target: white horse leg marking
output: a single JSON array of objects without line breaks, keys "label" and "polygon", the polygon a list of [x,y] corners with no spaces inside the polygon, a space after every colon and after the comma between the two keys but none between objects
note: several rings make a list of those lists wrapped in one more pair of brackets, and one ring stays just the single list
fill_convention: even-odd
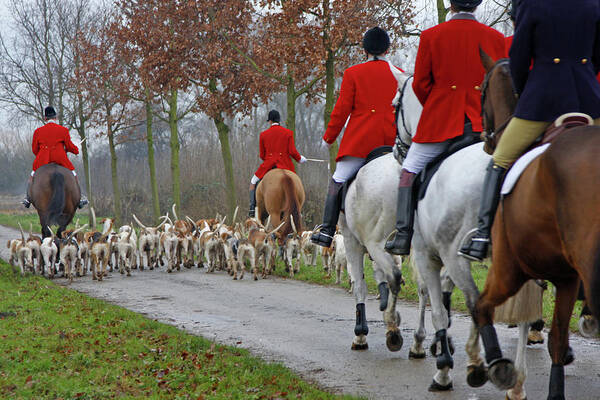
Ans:
[{"label": "white horse leg marking", "polygon": [[524,400],[527,396],[524,388],[524,384],[527,375],[526,360],[526,346],[529,329],[529,323],[522,322],[518,324],[519,326],[519,336],[516,355],[515,366],[517,373],[517,382],[515,386],[507,391],[507,398],[510,400]]}]

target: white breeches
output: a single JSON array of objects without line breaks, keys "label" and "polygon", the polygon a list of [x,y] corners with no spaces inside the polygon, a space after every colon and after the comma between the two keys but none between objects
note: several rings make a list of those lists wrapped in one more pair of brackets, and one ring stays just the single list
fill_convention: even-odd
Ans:
[{"label": "white breeches", "polygon": [[402,165],[402,168],[412,173],[416,174],[422,171],[427,164],[439,155],[446,151],[449,145],[448,140],[443,142],[435,143],[412,143],[409,148],[407,155]]},{"label": "white breeches", "polygon": [[365,159],[356,157],[348,156],[343,156],[336,164],[336,169],[332,177],[335,182],[340,183],[345,182],[357,173],[364,163]]},{"label": "white breeches", "polygon": [[256,185],[260,180],[256,175],[253,175],[252,179],[251,177],[251,184]]}]

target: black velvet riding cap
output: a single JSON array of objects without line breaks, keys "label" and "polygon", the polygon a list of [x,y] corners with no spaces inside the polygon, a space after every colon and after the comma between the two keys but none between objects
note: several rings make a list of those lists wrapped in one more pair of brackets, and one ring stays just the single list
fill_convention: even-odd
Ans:
[{"label": "black velvet riding cap", "polygon": [[57,114],[56,113],[55,109],[51,106],[49,106],[44,109],[44,117],[47,119],[55,118]]},{"label": "black velvet riding cap", "polygon": [[385,30],[379,27],[373,27],[367,31],[364,35],[362,44],[365,51],[368,53],[376,56],[385,53],[388,49],[390,45],[390,40],[389,36]]},{"label": "black velvet riding cap", "polygon": [[478,6],[482,3],[482,0],[450,0],[451,3],[462,7],[470,8]]},{"label": "black velvet riding cap", "polygon": [[272,110],[268,112],[268,117],[267,121],[269,121],[279,123],[280,121],[280,113],[276,110]]}]

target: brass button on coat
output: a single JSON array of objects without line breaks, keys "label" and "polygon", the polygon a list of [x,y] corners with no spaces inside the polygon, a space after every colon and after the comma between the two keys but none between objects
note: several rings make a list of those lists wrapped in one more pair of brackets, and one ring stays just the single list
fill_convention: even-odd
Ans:
[{"label": "brass button on coat", "polygon": [[554,58],[553,62],[556,64],[560,63],[560,58]]},{"label": "brass button on coat", "polygon": [[372,109],[371,112],[374,113],[377,111],[374,109]]},{"label": "brass button on coat", "polygon": [[453,90],[456,90],[458,88],[456,87],[458,86],[455,85],[451,86],[452,91]]},{"label": "brass button on coat", "polygon": [[589,61],[588,60],[587,58],[583,58],[581,61],[582,64],[585,64]]},{"label": "brass button on coat", "polygon": [[476,90],[480,90],[482,88],[478,85],[477,85],[473,88]]}]

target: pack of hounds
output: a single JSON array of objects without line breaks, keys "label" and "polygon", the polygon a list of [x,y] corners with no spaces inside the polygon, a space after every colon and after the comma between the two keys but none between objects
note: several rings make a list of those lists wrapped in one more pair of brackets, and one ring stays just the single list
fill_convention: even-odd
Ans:
[{"label": "pack of hounds", "polygon": [[[263,279],[272,274],[277,256],[283,261],[290,278],[299,271],[301,256],[305,265],[316,266],[318,255],[322,258],[324,271],[327,275],[336,274],[336,284],[341,283],[343,271],[348,268],[342,234],[336,233],[332,246],[324,249],[311,243],[310,238],[313,231],[298,232],[292,217],[293,232],[283,238],[277,233],[284,223],[272,228],[268,218],[265,225],[255,218],[249,218],[242,222],[236,222],[237,208],[231,225],[226,225],[226,217],[194,220],[188,216],[179,220],[174,204],[172,209],[173,221],[168,213],[160,218],[160,224],[156,226],[145,226],[134,214],[132,223],[116,228],[114,218],[105,218],[100,221],[102,230],[88,229],[88,225],[79,226],[75,223],[75,229],[65,231],[59,239],[50,228],[52,236],[43,239],[32,233],[32,224],[27,235],[19,222],[20,237],[6,242],[10,252],[9,264],[20,267],[21,274],[28,272],[41,274],[53,278],[62,272],[62,276],[72,282],[74,277],[84,276],[91,272],[93,279],[100,281],[116,268],[122,275],[131,276],[131,271],[166,267],[168,273],[181,270],[182,266],[189,269],[194,267],[203,268],[210,273],[219,270],[227,271],[234,280],[243,278],[248,268],[256,281],[260,273]],[[95,214],[92,208],[92,226],[97,227]]]}]

